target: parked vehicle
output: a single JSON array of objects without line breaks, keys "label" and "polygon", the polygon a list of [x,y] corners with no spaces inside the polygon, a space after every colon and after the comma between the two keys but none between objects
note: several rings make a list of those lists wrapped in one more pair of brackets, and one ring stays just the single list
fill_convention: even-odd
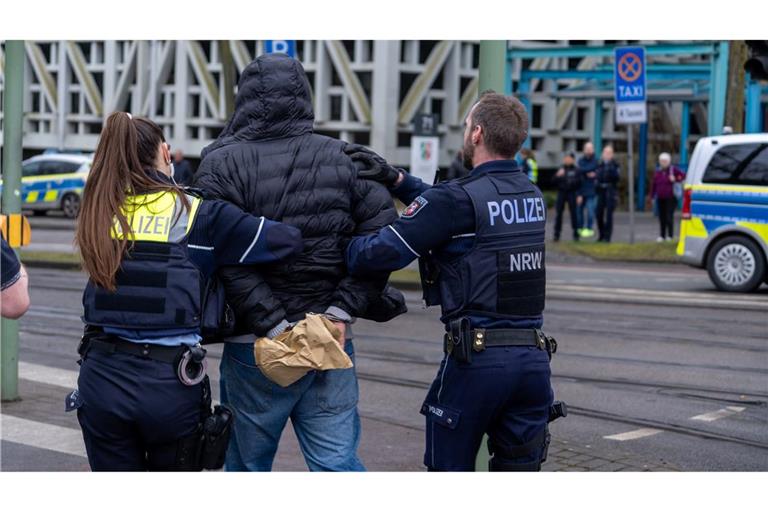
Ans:
[{"label": "parked vehicle", "polygon": [[682,218],[677,253],[685,263],[708,270],[711,281],[721,290],[735,292],[753,291],[768,279],[766,254],[768,254],[768,133],[756,134],[730,135],[703,138],[699,140],[693,152],[684,187]]}]

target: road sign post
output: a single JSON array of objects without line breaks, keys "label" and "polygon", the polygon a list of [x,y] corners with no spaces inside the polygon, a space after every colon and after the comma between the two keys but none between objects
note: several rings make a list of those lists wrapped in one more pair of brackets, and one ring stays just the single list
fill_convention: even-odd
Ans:
[{"label": "road sign post", "polygon": [[[19,214],[21,210],[21,172],[22,150],[23,82],[25,51],[24,41],[6,41],[5,50],[4,94],[3,103],[4,118],[2,174],[3,178],[2,209],[3,214]],[[18,321],[2,318],[0,332],[0,398],[4,401],[18,400]]]},{"label": "road sign post", "polygon": [[426,183],[432,183],[434,182],[439,163],[439,150],[440,146],[437,127],[439,122],[438,116],[434,114],[417,114],[414,120],[414,134],[411,139],[411,174],[419,178]]},{"label": "road sign post", "polygon": [[627,124],[628,142],[628,165],[630,236],[630,243],[634,244],[635,236],[634,160],[633,143],[633,125],[647,122],[646,68],[645,49],[641,47],[619,47],[614,50],[614,83],[616,124]]}]

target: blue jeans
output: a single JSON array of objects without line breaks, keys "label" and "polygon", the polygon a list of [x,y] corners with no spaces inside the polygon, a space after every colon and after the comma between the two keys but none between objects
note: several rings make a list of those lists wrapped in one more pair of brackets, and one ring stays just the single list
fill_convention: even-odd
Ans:
[{"label": "blue jeans", "polygon": [[[307,465],[311,471],[365,471],[364,467],[357,455],[361,429],[357,406],[359,391],[354,367],[344,370],[312,371],[290,386],[284,388],[266,378],[254,362],[253,345],[226,343],[221,362],[221,402],[229,405],[235,409],[234,427],[225,462],[225,471],[271,471],[281,433],[290,418]],[[354,349],[351,341],[347,340],[345,350],[354,362]]]},{"label": "blue jeans", "polygon": [[[577,209],[577,222],[579,229],[587,228],[592,229],[594,223],[596,204],[597,197],[593,195],[594,196],[583,196],[583,202]],[[586,225],[584,221],[584,210],[586,207],[587,213]]]}]

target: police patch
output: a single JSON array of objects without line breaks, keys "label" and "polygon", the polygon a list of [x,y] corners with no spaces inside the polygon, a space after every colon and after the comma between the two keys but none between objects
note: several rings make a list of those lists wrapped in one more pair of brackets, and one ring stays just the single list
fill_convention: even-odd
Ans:
[{"label": "police patch", "polygon": [[418,212],[429,203],[423,196],[419,196],[404,210],[401,216],[403,218],[411,218],[415,217]]}]

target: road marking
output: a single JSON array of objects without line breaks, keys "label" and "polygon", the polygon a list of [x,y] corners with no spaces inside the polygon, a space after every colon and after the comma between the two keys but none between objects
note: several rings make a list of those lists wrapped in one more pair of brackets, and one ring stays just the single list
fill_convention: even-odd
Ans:
[{"label": "road marking", "polygon": [[687,292],[680,292],[631,288],[613,288],[571,285],[547,284],[547,296],[556,299],[577,299],[589,301],[655,305],[659,304],[666,305],[718,307],[723,308],[743,310],[745,309],[763,311],[768,307],[768,300],[764,300],[760,297],[742,296],[731,296],[727,298],[713,293]]},{"label": "road marking", "polygon": [[726,417],[736,414],[745,410],[745,407],[730,406],[720,410],[702,414],[689,418],[692,420],[699,421],[710,422]]},{"label": "road marking", "polygon": [[26,380],[72,389],[77,388],[78,372],[36,364],[23,362],[19,361],[19,377]]},{"label": "road marking", "polygon": [[640,429],[608,436],[604,436],[604,439],[616,440],[617,441],[625,441],[643,438],[657,434],[662,432],[662,430],[655,429],[649,428]]},{"label": "road marking", "polygon": [[25,419],[5,414],[2,414],[0,423],[2,427],[1,431],[3,440],[34,447],[82,457],[87,457],[81,431],[73,429]]}]

